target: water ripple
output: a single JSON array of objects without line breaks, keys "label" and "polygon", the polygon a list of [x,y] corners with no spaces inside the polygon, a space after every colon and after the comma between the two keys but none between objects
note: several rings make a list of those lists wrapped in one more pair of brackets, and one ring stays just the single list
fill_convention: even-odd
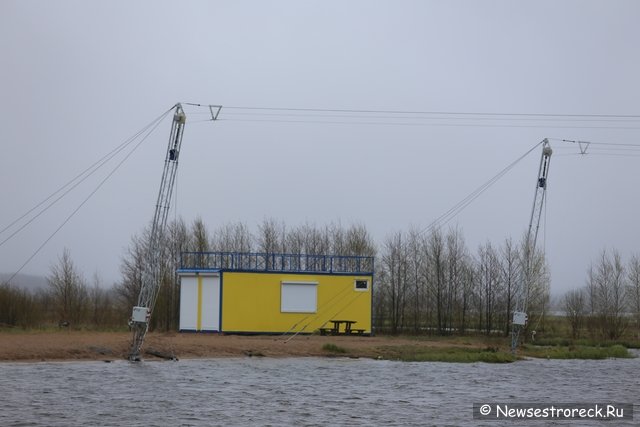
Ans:
[{"label": "water ripple", "polygon": [[[514,425],[513,422],[482,422],[472,420],[472,403],[485,401],[528,402],[610,401],[633,402],[640,390],[635,376],[640,367],[640,359],[585,361],[532,360],[506,365],[483,364],[409,363],[370,360],[298,358],[284,359],[243,358],[239,359],[191,360],[178,362],[110,363],[95,362],[26,364],[14,363],[0,364],[1,426],[193,426],[294,425],[313,426],[336,425]],[[527,426],[544,425],[535,422],[527,422]]]}]

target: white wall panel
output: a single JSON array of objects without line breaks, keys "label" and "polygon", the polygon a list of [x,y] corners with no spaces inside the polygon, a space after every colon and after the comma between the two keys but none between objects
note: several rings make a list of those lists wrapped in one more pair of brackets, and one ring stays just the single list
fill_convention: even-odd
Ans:
[{"label": "white wall panel", "polygon": [[181,276],[180,303],[180,315],[179,330],[191,330],[195,331],[197,326],[197,306],[198,302],[197,281],[196,276]]}]

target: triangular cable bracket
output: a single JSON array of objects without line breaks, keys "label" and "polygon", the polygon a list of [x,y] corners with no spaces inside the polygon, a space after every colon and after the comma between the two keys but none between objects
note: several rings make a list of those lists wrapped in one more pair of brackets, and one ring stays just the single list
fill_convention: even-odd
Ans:
[{"label": "triangular cable bracket", "polygon": [[587,154],[587,150],[590,144],[590,142],[581,141],[577,141],[581,155],[583,155]]},{"label": "triangular cable bracket", "polygon": [[591,142],[586,141],[574,140],[562,139],[563,142],[568,142],[576,144],[578,144],[579,150],[581,155],[586,155],[587,153],[588,147],[590,146]]},{"label": "triangular cable bracket", "polygon": [[222,108],[222,106],[220,105],[209,105],[209,107],[211,114],[212,119],[210,120],[214,121],[217,120],[219,114]]}]

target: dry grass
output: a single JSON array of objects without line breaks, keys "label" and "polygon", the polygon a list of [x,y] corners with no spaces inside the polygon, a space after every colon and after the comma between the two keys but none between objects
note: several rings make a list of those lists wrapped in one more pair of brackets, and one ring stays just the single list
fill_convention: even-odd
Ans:
[{"label": "dry grass", "polygon": [[[160,354],[170,354],[180,358],[204,358],[257,356],[274,357],[303,357],[308,356],[323,357],[341,355],[356,357],[410,361],[483,362],[510,362],[515,359],[510,355],[507,340],[493,337],[452,337],[378,336],[373,337],[351,336],[322,336],[316,335],[294,336],[249,336],[185,333],[149,333],[142,351],[148,349]],[[0,361],[53,361],[76,360],[107,360],[126,359],[131,339],[130,332],[57,331],[45,332],[28,331],[19,332],[0,332]],[[582,348],[578,351],[565,351],[528,345],[519,351],[519,356],[580,358],[625,357],[625,347],[593,351],[589,348]],[[150,354],[142,354],[146,360],[156,358]]]},{"label": "dry grass", "polygon": [[[184,333],[149,333],[142,349],[148,348],[174,354],[179,358],[240,357],[250,354],[258,354],[270,357],[288,357],[314,356],[321,357],[327,355],[326,345],[333,345],[346,350],[351,357],[385,357],[389,354],[386,349],[400,346],[405,349],[412,349],[446,347],[478,346],[482,347],[482,343],[475,344],[452,342],[441,340],[418,340],[414,338],[381,336],[372,337],[352,336],[320,336],[316,335],[296,336],[248,336]],[[130,333],[119,332],[57,331],[55,332],[0,332],[0,361],[100,360],[126,359],[131,339]],[[144,358],[154,358],[146,354]]]}]

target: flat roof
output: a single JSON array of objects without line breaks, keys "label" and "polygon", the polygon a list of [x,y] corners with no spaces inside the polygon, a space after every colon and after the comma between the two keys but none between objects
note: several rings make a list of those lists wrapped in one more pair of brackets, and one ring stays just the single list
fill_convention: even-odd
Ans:
[{"label": "flat roof", "polygon": [[298,254],[263,253],[227,252],[182,252],[179,273],[233,271],[256,272],[276,272],[299,273],[373,275],[374,269],[374,257],[365,256],[320,255]]}]

